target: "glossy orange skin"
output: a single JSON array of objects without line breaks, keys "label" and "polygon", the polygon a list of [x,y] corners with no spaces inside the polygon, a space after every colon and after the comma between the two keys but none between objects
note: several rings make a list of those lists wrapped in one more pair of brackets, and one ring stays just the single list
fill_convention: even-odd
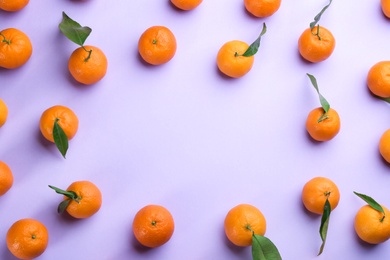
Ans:
[{"label": "glossy orange skin", "polygon": [[384,160],[386,160],[389,164],[390,162],[390,129],[387,129],[382,135],[379,142],[379,151]]},{"label": "glossy orange skin", "polygon": [[341,125],[340,120],[338,113],[334,109],[330,108],[327,113],[327,117],[320,122],[318,120],[324,113],[323,107],[319,107],[312,110],[308,115],[306,122],[306,129],[309,134],[314,140],[319,141],[328,141],[332,139],[339,133]]},{"label": "glossy orange skin", "polygon": [[8,108],[5,102],[0,98],[0,127],[2,127],[5,123],[7,121],[8,115]]},{"label": "glossy orange skin", "polygon": [[272,15],[276,12],[277,12],[281,4],[281,0],[244,0],[244,4],[247,11],[253,15],[257,17],[262,18],[268,17]]},{"label": "glossy orange skin", "polygon": [[381,0],[381,8],[383,13],[386,17],[390,18],[390,1],[388,0]]},{"label": "glossy orange skin", "polygon": [[298,41],[298,46],[299,52],[304,59],[313,63],[317,63],[325,60],[329,58],[333,52],[335,48],[336,43],[335,39],[333,35],[329,30],[324,27],[320,26],[319,31],[320,39],[316,34],[318,29],[316,25],[312,30],[308,28],[302,33]]},{"label": "glossy orange skin", "polygon": [[147,205],[141,209],[137,212],[134,218],[132,227],[133,233],[136,239],[144,246],[148,247],[153,248],[161,246],[169,241],[173,234],[175,225],[173,217],[169,211],[165,207],[158,205]]},{"label": "glossy orange skin", "polygon": [[12,254],[16,257],[20,259],[32,259],[37,257],[43,254],[46,249],[48,244],[49,236],[48,231],[44,224],[37,220],[28,218],[16,221],[9,229],[6,235],[6,241],[7,247]]},{"label": "glossy orange skin", "polygon": [[373,65],[370,69],[367,75],[367,85],[370,91],[375,95],[381,97],[386,98],[390,97],[390,61],[380,61]]},{"label": "glossy orange skin", "polygon": [[194,9],[201,4],[203,0],[170,0],[173,5],[174,5],[178,8],[187,11],[192,10]]},{"label": "glossy orange skin", "polygon": [[12,186],[14,181],[13,175],[11,170],[7,164],[5,162],[1,161],[0,162],[0,196],[1,196],[8,192]]},{"label": "glossy orange skin", "polygon": [[385,212],[385,218],[383,218],[383,213],[380,212],[374,209],[369,205],[365,205],[359,209],[355,216],[354,223],[354,228],[359,238],[366,242],[370,244],[378,244],[382,243],[386,241],[390,238],[390,212],[385,206],[381,205]]},{"label": "glossy orange skin", "polygon": [[224,223],[224,227],[225,233],[227,237],[234,245],[244,247],[252,245],[252,231],[256,234],[263,236],[266,231],[266,220],[264,216],[260,210],[253,206],[248,204],[239,204],[231,209],[226,215]]},{"label": "glossy orange skin", "polygon": [[5,10],[3,11],[13,12],[18,11],[24,8],[29,2],[29,0],[0,0],[0,9]]},{"label": "glossy orange skin", "polygon": [[338,205],[340,198],[340,192],[336,184],[331,180],[327,178],[323,177],[315,177],[307,182],[304,186],[302,190],[302,201],[306,209],[312,213],[322,215],[324,211],[324,207],[327,197],[331,206],[331,210],[334,210]]},{"label": "glossy orange skin", "polygon": [[[68,68],[70,73],[77,82],[87,85],[95,84],[96,83],[103,79],[106,74],[108,66],[108,62],[107,58],[102,50],[97,47],[88,45],[86,46],[77,48],[71,55],[68,62]],[[86,51],[89,51],[92,50],[90,57],[88,59],[89,53]]]},{"label": "glossy orange skin", "polygon": [[168,28],[164,26],[152,26],[143,32],[139,39],[138,44],[138,50],[140,55],[144,61],[152,65],[161,65],[171,60],[175,55],[177,47],[176,39],[172,31]]},{"label": "glossy orange skin", "polygon": [[15,69],[20,67],[24,65],[30,58],[32,54],[33,48],[30,40],[28,36],[23,32],[17,29],[13,28],[9,28],[4,30],[0,32],[0,67],[8,69]]},{"label": "glossy orange skin", "polygon": [[[76,193],[79,198],[78,202],[74,200],[71,200],[66,209],[68,214],[75,218],[81,219],[88,218],[97,213],[101,207],[102,203],[102,194],[100,190],[96,185],[89,181],[76,181],[71,184],[67,189],[67,191],[72,191]],[[64,200],[68,200],[68,197],[64,196]]]},{"label": "glossy orange skin", "polygon": [[245,53],[249,46],[247,43],[238,40],[234,40],[226,43],[219,49],[217,56],[217,65],[220,71],[226,75],[233,78],[239,78],[243,76],[248,73],[251,69],[253,65],[254,61],[254,56],[246,57],[241,55]]},{"label": "glossy orange skin", "polygon": [[59,105],[55,106],[51,107],[44,111],[41,116],[40,121],[40,130],[43,136],[49,141],[54,143],[53,133],[54,123],[56,119],[59,119],[58,123],[65,133],[69,141],[74,137],[78,130],[79,121],[76,115],[70,108]]}]

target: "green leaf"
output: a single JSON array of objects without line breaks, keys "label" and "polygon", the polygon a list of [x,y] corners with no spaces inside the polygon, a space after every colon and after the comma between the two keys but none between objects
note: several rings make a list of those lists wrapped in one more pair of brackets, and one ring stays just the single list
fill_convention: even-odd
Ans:
[{"label": "green leaf", "polygon": [[263,23],[263,27],[261,32],[259,36],[248,48],[242,56],[249,57],[255,55],[257,53],[260,46],[261,36],[262,36],[266,33],[267,29],[266,25],[267,24]]},{"label": "green leaf", "polygon": [[253,234],[252,237],[252,256],[253,260],[280,260],[282,259],[277,248],[270,239],[260,235]]},{"label": "green leaf", "polygon": [[67,150],[68,150],[68,138],[65,133],[61,127],[58,123],[59,119],[56,119],[54,123],[53,130],[53,138],[56,145],[58,149],[61,153],[64,158],[65,158]]},{"label": "green leaf", "polygon": [[358,193],[354,191],[354,195],[355,194],[366,202],[373,208],[378,211],[384,214],[385,216],[385,212],[381,205],[378,203],[372,198],[366,195]]},{"label": "green leaf", "polygon": [[390,98],[385,98],[377,96],[376,97],[388,103],[390,103]]},{"label": "green leaf", "polygon": [[75,200],[79,197],[78,196],[74,191],[69,191],[63,190],[54,186],[50,185],[47,185],[57,193],[65,196],[66,196],[71,199]]},{"label": "green leaf", "polygon": [[319,98],[321,105],[325,112],[326,113],[328,112],[330,108],[330,104],[328,102],[322,95],[319,91],[319,90],[316,78],[312,75],[307,73],[307,75],[310,79],[313,86],[316,90],[319,96]]},{"label": "green leaf", "polygon": [[58,206],[57,211],[60,215],[61,214],[65,211],[69,204],[71,200],[69,199],[65,199],[67,200],[63,200]]},{"label": "green leaf", "polygon": [[331,211],[331,206],[327,197],[324,207],[324,209],[321,220],[320,231],[319,229],[320,236],[322,240],[322,244],[319,251],[318,255],[320,255],[323,251],[325,245],[327,234],[329,222]]},{"label": "green leaf", "polygon": [[59,28],[64,35],[69,39],[75,43],[81,46],[83,46],[85,41],[91,33],[92,29],[88,27],[83,27],[78,23],[70,18],[65,12],[62,12],[63,19],[59,25]]},{"label": "green leaf", "polygon": [[319,21],[322,15],[325,11],[330,5],[332,2],[332,0],[330,0],[328,5],[327,5],[314,17],[314,21],[310,23],[310,28],[313,29]]}]

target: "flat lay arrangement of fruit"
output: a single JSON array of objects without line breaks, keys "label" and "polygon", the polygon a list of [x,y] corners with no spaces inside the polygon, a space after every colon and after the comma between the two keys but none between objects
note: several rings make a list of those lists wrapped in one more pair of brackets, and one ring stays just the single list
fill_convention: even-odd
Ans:
[{"label": "flat lay arrangement of fruit", "polygon": [[390,216],[387,189],[390,178],[390,50],[390,0],[380,0],[355,3],[335,0],[297,1],[267,0],[164,0],[136,1],[64,0],[60,1],[0,0],[0,232],[1,242],[0,259],[170,259],[244,259],[267,260],[294,259],[390,259]]}]

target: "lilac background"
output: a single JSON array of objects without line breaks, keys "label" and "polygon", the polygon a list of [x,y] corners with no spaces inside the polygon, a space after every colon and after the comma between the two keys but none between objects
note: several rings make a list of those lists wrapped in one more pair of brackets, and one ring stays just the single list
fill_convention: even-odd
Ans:
[{"label": "lilac background", "polygon": [[[330,59],[318,64],[310,64],[301,59],[297,50],[297,39],[327,1],[283,1],[278,12],[266,19],[255,19],[245,11],[241,0],[205,0],[197,9],[187,12],[178,11],[167,0],[127,1],[123,0],[103,1],[32,0],[26,8],[16,13],[0,12],[0,28],[17,27],[30,36],[34,48],[32,57],[26,65],[16,70],[0,70],[0,96],[9,106],[9,119],[0,130],[0,159],[10,166],[14,175],[14,187],[0,199],[0,259],[15,259],[6,249],[5,234],[12,223],[21,218],[31,217],[42,221],[48,228],[50,236],[49,247],[39,259],[97,259],[105,260],[128,259],[251,259],[251,249],[234,247],[224,236],[223,223],[226,213],[239,203],[248,203],[260,208],[267,220],[267,236],[275,243],[284,259],[386,259],[390,257],[390,247],[386,244],[371,246],[359,241],[353,229],[354,214],[365,203],[354,195],[353,190],[367,194],[388,206],[389,166],[381,158],[378,151],[378,141],[383,132],[390,127],[390,110],[388,104],[373,97],[367,90],[365,79],[369,68],[378,61],[390,58],[390,21],[381,14],[379,1],[334,1],[319,23],[331,30],[336,38],[336,48]],[[83,25],[90,26],[93,30],[85,44],[99,46],[106,54],[110,63],[107,74],[101,82],[91,86],[81,86],[71,79],[67,70],[67,59],[77,46],[65,38],[58,29],[62,10]],[[316,257],[321,242],[318,232],[321,217],[310,214],[303,208],[300,198],[303,185],[314,176],[325,176],[332,179],[340,188],[341,198],[338,208],[332,212],[327,243],[323,255]],[[139,246],[131,232],[132,219],[138,210],[147,204],[160,204],[169,209],[174,216],[176,228],[171,240],[160,248],[148,249]],[[47,184],[65,188],[72,182],[85,179],[94,182],[103,192],[102,209],[90,219],[78,220],[56,214],[56,208],[61,199]],[[241,79],[226,78],[218,72],[215,61],[218,50],[226,41],[237,39],[251,43],[258,36],[263,22],[267,23],[268,31],[264,36],[252,70]],[[57,104],[68,106],[78,115],[80,122],[78,134],[70,142],[67,160],[63,159],[53,144],[44,140],[39,131],[39,118],[44,109]],[[308,112],[319,105],[318,97],[305,73],[316,75],[322,93],[339,113],[342,121],[341,131],[334,140],[324,143],[313,142],[306,133],[304,123]],[[155,67],[144,64],[137,54],[137,40],[145,29],[154,25],[166,25],[176,34],[178,46],[175,57],[167,64]]]}]

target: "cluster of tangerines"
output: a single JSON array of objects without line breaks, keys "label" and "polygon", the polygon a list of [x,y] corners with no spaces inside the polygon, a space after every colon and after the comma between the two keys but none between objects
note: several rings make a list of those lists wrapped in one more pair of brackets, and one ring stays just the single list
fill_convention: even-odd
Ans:
[{"label": "cluster of tangerines", "polygon": [[[261,211],[252,205],[240,204],[233,208],[227,213],[224,223],[225,234],[232,243],[238,246],[252,246],[253,259],[281,259],[278,249],[269,239],[264,236],[266,229],[266,220]],[[88,27],[82,26],[63,12],[59,28],[66,37],[80,46],[70,56],[68,63],[69,72],[77,82],[88,85],[96,83],[104,77],[107,71],[108,61],[103,51],[97,47],[84,44],[92,30]],[[133,234],[143,246],[154,247],[164,245],[174,233],[174,221],[172,215],[165,207],[158,205],[148,205],[137,212],[133,221]],[[302,189],[302,201],[307,210],[313,213],[322,215],[320,228],[321,244],[319,255],[324,249],[331,211],[337,207],[340,198],[340,194],[336,184],[326,177],[316,177],[307,182]],[[34,219],[27,218],[16,221],[9,229],[6,236],[7,247],[13,255],[21,259],[32,259],[42,254],[48,245],[48,231],[44,224]],[[57,193],[63,195],[63,199],[56,210],[60,213],[65,212],[76,218],[88,218],[98,212],[102,204],[102,194],[98,187],[90,181],[75,181],[65,190],[49,185]],[[390,221],[388,209],[369,196],[354,192],[367,203],[355,215],[355,231],[362,240],[372,244],[382,243],[390,238]],[[48,141],[53,142],[65,158],[68,148],[68,141],[74,137],[78,129],[78,119],[75,113],[68,107],[57,105],[44,110],[40,119],[40,129],[42,134]],[[217,66],[222,73],[232,78],[242,77],[250,71],[254,62],[254,57],[260,46],[261,37],[266,33],[267,28],[264,22],[262,31],[256,40],[250,45],[242,41],[234,40],[226,43],[219,49],[216,59]],[[314,20],[298,39],[298,51],[304,59],[313,63],[322,62],[330,57],[335,47],[335,39],[330,31],[318,23],[324,12],[331,5],[331,1],[315,16]],[[151,26],[141,35],[138,42],[138,51],[144,61],[153,65],[161,65],[170,61],[176,53],[176,38],[172,31],[164,26]],[[337,135],[340,129],[340,117],[319,91],[317,80],[313,75],[307,74],[319,97],[321,105],[310,112],[306,121],[306,128],[310,136],[317,141],[329,141]],[[26,33],[14,28],[0,30],[0,67],[7,69],[16,69],[26,64],[33,52],[32,44]],[[367,84],[374,95],[390,102],[390,61],[383,61],[374,65],[368,73]],[[245,8],[251,15],[261,18],[273,15],[280,8],[281,0],[243,0]],[[0,196],[6,193],[13,185],[13,175],[6,163],[0,161]],[[28,4],[30,0],[0,0],[0,9],[11,12],[19,11]],[[380,139],[380,152],[386,161],[390,162],[390,128]],[[189,11],[200,5],[203,0],[170,0],[173,5],[182,10]],[[0,99],[0,128],[7,121],[8,109],[4,101]],[[390,18],[390,1],[381,0],[382,12]]]}]

